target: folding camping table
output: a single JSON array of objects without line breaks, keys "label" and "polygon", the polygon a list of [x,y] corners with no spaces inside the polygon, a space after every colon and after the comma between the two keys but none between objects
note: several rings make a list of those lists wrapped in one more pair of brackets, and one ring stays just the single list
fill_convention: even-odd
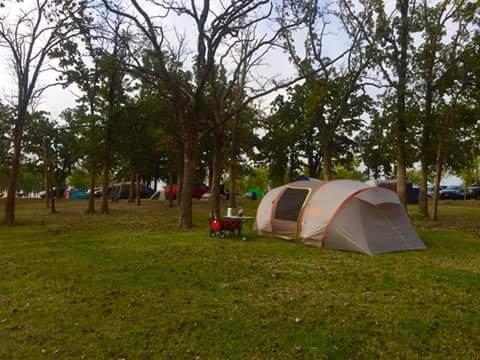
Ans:
[{"label": "folding camping table", "polygon": [[[248,222],[250,221],[254,221],[255,219],[255,217],[247,216],[225,216],[224,219],[235,221],[239,221],[241,223],[241,227],[243,228],[243,224]],[[246,237],[242,235],[242,240],[246,240]]]}]

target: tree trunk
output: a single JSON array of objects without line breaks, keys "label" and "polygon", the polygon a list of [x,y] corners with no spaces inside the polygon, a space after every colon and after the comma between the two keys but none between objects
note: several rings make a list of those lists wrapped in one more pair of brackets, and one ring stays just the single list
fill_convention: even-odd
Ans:
[{"label": "tree trunk", "polygon": [[190,127],[186,129],[185,133],[184,154],[183,183],[181,190],[180,211],[179,226],[182,228],[190,228],[193,226],[192,211],[192,203],[193,187],[197,160],[198,144],[198,133]]},{"label": "tree trunk", "polygon": [[[213,188],[214,164],[214,159],[215,155],[216,154],[212,153],[212,158],[209,162],[208,160],[208,187],[211,194]],[[215,136],[213,139],[214,143],[216,141]]]},{"label": "tree trunk", "polygon": [[50,197],[52,196],[51,191],[50,181],[48,171],[48,166],[46,166],[45,169],[45,204],[47,209],[51,208],[50,207]]},{"label": "tree trunk", "polygon": [[177,206],[180,206],[183,181],[184,161],[184,146],[183,142],[183,138],[182,141],[179,145],[176,150],[176,171],[177,175],[176,184],[176,200]]},{"label": "tree trunk", "polygon": [[182,172],[177,176],[176,193],[176,198],[177,206],[180,206],[181,202],[182,193],[183,181],[183,166],[182,168]]},{"label": "tree trunk", "polygon": [[316,172],[316,169],[313,158],[313,155],[309,155],[308,158],[308,176],[312,178],[316,178],[318,176]]},{"label": "tree trunk", "polygon": [[52,174],[50,174],[50,182],[49,180],[50,186],[50,190],[49,188],[50,194],[50,198],[51,202],[50,207],[50,212],[52,213],[56,213],[56,194],[54,190],[54,183]]},{"label": "tree trunk", "polygon": [[404,162],[404,158],[398,154],[397,159],[397,191],[400,200],[405,207],[406,208],[407,203],[406,178],[407,178],[406,173],[406,166]]},{"label": "tree trunk", "polygon": [[425,118],[423,124],[421,143],[421,149],[420,147],[421,154],[420,158],[421,162],[421,180],[419,192],[419,210],[422,215],[426,217],[429,217],[428,204],[428,167],[431,163],[430,148],[433,118],[432,120],[433,87],[432,85],[433,81],[433,72],[435,52],[436,47],[432,48],[433,53],[428,60],[428,65],[426,70],[424,71],[425,75]]},{"label": "tree trunk", "polygon": [[13,142],[14,148],[11,165],[9,183],[8,181],[7,196],[4,217],[4,224],[8,226],[14,226],[15,221],[16,192],[20,166],[21,150],[24,126],[28,115],[26,109],[20,109],[13,133]]},{"label": "tree trunk", "polygon": [[218,126],[214,132],[214,140],[212,176],[212,185],[210,189],[211,197],[210,196],[211,208],[211,212],[216,219],[220,219],[220,187],[221,177],[223,165],[223,149],[225,132],[224,130],[224,126]]},{"label": "tree trunk", "polygon": [[409,0],[402,0],[398,2],[401,16],[399,33],[400,55],[398,70],[397,101],[397,122],[396,126],[397,148],[397,192],[402,203],[406,206],[407,199],[406,188],[406,158],[405,143],[407,130],[406,129],[405,109],[407,85],[408,57],[409,22],[410,22],[408,11],[409,9]]},{"label": "tree trunk", "polygon": [[89,201],[88,206],[87,213],[91,214],[95,213],[95,195],[96,175],[96,164],[95,160],[92,159],[90,173],[90,188]]},{"label": "tree trunk", "polygon": [[168,177],[168,183],[167,188],[169,189],[168,196],[169,207],[173,207],[173,176],[172,172],[169,172]]},{"label": "tree trunk", "polygon": [[229,166],[230,181],[229,188],[229,206],[233,208],[237,207],[236,197],[237,163],[237,158],[236,145],[234,140],[232,143],[232,149],[230,161]]},{"label": "tree trunk", "polygon": [[330,146],[327,142],[323,148],[323,167],[324,179],[325,181],[329,181],[333,180],[333,173],[332,156]]},{"label": "tree trunk", "polygon": [[50,208],[50,203],[49,199],[50,195],[49,190],[50,190],[48,174],[48,154],[47,141],[45,137],[44,137],[43,141],[44,171],[44,179],[45,199],[45,204],[47,209]]},{"label": "tree trunk", "polygon": [[296,156],[292,153],[290,153],[289,156],[288,163],[289,161],[288,182],[293,182],[294,180],[294,163],[293,158]]},{"label": "tree trunk", "polygon": [[103,168],[102,189],[102,198],[101,213],[104,214],[108,214],[109,212],[109,204],[108,200],[109,190],[109,181],[110,163],[107,155],[104,159],[103,162]]},{"label": "tree trunk", "polygon": [[438,207],[439,197],[440,185],[443,169],[443,143],[442,139],[439,139],[437,146],[436,170],[434,184],[433,205],[432,212],[431,216],[432,220],[438,220]]},{"label": "tree trunk", "polygon": [[129,190],[128,203],[133,203],[135,200],[135,187],[136,171],[134,167],[132,166],[131,172],[130,185]]},{"label": "tree trunk", "polygon": [[138,171],[137,170],[135,174],[136,180],[135,178],[136,182],[136,205],[139,206],[141,205],[141,188],[140,179],[140,175]]},{"label": "tree trunk", "polygon": [[428,209],[428,166],[425,161],[424,159],[421,164],[421,178],[419,192],[419,210],[422,215],[427,217],[429,216]]},{"label": "tree trunk", "polygon": [[20,149],[15,149],[12,161],[12,167],[11,165],[10,175],[7,193],[6,207],[5,208],[4,224],[10,226],[14,225],[15,221],[15,210],[16,192],[17,182],[19,171],[19,167]]}]

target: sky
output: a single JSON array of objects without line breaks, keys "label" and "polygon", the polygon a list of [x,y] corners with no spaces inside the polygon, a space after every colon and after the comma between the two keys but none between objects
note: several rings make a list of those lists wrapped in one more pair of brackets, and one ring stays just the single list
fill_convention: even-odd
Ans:
[{"label": "sky", "polygon": [[[279,81],[290,79],[296,75],[294,67],[290,62],[287,54],[283,50],[274,49],[265,56],[261,66],[255,69],[252,77],[257,79],[274,78]],[[46,90],[35,110],[44,110],[50,113],[52,118],[58,119],[60,113],[67,108],[75,106],[77,97],[79,93],[75,86],[65,89],[57,85]],[[191,19],[186,16],[179,16],[171,15],[161,20],[167,37],[171,42],[175,43],[175,31],[186,36],[188,49],[195,49],[194,39],[196,31]],[[15,93],[15,83],[8,56],[5,49],[0,48],[0,99],[8,101]],[[324,41],[325,54],[334,57],[348,47],[346,37],[342,33],[338,22],[332,21],[328,28],[328,35]],[[11,20],[17,15],[21,6],[25,8],[31,7],[35,0],[26,0],[20,5],[13,1],[5,8],[0,10],[0,14],[7,14]],[[59,73],[49,71],[42,74],[39,81],[42,86],[54,82]],[[273,22],[261,24],[257,30],[259,34],[272,34]],[[260,106],[266,109],[278,93],[274,93],[260,100]],[[304,33],[298,32],[294,37],[295,42],[299,49],[303,48],[302,44]],[[148,13],[152,15],[158,14],[158,8],[151,4],[146,6]],[[445,184],[455,184],[459,182],[458,178],[449,176],[445,180]],[[395,0],[387,0],[388,6],[393,6]],[[219,1],[212,1],[213,7],[219,6]]]},{"label": "sky", "polygon": [[[275,49],[267,54],[262,62],[262,66],[257,67],[254,72],[253,77],[257,79],[274,78],[279,81],[289,79],[296,75],[293,65],[289,61],[288,56],[283,50]],[[47,89],[43,96],[38,108],[50,112],[55,119],[66,108],[74,106],[77,92],[73,87],[65,89],[58,86]],[[173,43],[175,42],[175,31],[186,36],[187,40],[187,48],[191,50],[195,48],[195,36],[188,36],[196,33],[192,20],[185,16],[178,16],[172,15],[162,21],[167,38]],[[0,95],[2,99],[10,99],[15,93],[15,82],[6,50],[0,47]],[[332,33],[326,40],[325,44],[326,54],[334,56],[344,49],[344,39],[339,35],[338,26],[334,24],[330,28]],[[4,9],[0,10],[0,14],[8,14],[9,18],[13,21],[20,7],[27,8],[31,7],[35,0],[24,0],[23,4],[19,4],[13,1]],[[58,73],[52,71],[42,74],[39,84],[44,85],[55,81]],[[259,35],[264,34],[272,34],[273,22],[261,24],[257,30]],[[263,106],[267,107],[277,94],[273,94],[261,100]],[[145,2],[149,14],[159,14],[158,8]],[[295,37],[298,47],[303,48],[301,34]],[[219,2],[213,1],[212,3],[215,11],[215,5],[219,6]]]}]

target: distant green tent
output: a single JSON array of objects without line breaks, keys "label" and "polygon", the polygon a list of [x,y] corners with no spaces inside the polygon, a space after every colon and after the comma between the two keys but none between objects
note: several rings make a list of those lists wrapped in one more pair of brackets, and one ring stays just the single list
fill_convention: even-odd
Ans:
[{"label": "distant green tent", "polygon": [[264,191],[261,189],[257,187],[255,187],[247,190],[247,194],[246,195],[247,197],[256,198],[260,198],[264,196]]}]

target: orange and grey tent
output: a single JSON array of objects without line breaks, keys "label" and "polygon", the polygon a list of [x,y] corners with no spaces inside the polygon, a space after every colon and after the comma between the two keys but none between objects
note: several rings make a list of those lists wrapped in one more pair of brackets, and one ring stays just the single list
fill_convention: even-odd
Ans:
[{"label": "orange and grey tent", "polygon": [[256,222],[258,233],[280,237],[319,247],[339,250],[354,251],[372,255],[381,253],[398,251],[424,249],[424,244],[414,229],[407,214],[396,193],[387,189],[371,186],[358,181],[340,180],[324,182],[314,179],[292,182],[274,189],[267,193],[262,200],[257,211]]}]

